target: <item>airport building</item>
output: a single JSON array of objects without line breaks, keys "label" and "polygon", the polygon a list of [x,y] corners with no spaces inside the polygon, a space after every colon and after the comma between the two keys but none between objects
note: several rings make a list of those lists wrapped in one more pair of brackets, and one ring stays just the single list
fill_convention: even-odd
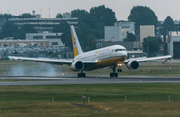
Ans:
[{"label": "airport building", "polygon": [[[69,24],[70,25],[74,25],[74,27],[77,27],[78,25],[78,18],[76,17],[71,17],[71,14],[69,13],[64,13],[62,18],[41,18],[41,16],[39,15],[35,15],[34,14],[35,18],[8,18],[7,20],[12,22],[18,26],[18,28],[20,28],[24,25],[27,24],[31,25],[35,28],[37,32],[41,33],[45,31],[52,32],[53,32],[53,27],[58,25],[63,22],[65,22]],[[2,26],[6,21],[6,20],[2,18],[1,20],[0,18],[0,32],[2,28]],[[4,21],[1,21],[2,20]]]},{"label": "airport building", "polygon": [[127,32],[131,33],[135,35],[135,27],[134,22],[117,22],[113,25],[115,26],[105,26],[105,33],[104,35],[105,39],[100,39],[96,40],[96,48],[100,48],[109,46],[114,45],[120,45],[124,46],[127,50],[128,54],[128,58],[132,58],[145,56],[145,55],[142,51],[142,42],[138,41],[136,41],[124,42],[123,39],[125,39],[127,36]]},{"label": "airport building", "polygon": [[170,30],[169,35],[168,37],[167,35],[166,42],[168,46],[167,52],[168,51],[167,53],[172,55],[174,59],[175,58],[180,58],[180,31],[171,31]]},{"label": "airport building", "polygon": [[133,22],[116,22],[115,21],[114,26],[105,26],[105,32],[104,30],[105,34],[105,39],[106,43],[108,41],[114,42],[123,41],[123,38],[124,40],[127,36],[127,32],[135,34],[135,28],[134,24],[136,23]]},{"label": "airport building", "polygon": [[48,40],[0,40],[0,47],[8,47],[6,46],[16,48],[17,47],[21,44],[25,44],[33,46],[37,46],[37,45],[41,47],[49,47],[50,43]]},{"label": "airport building", "polygon": [[26,36],[26,40],[14,40],[14,38],[12,37],[7,37],[2,40],[0,40],[0,47],[8,46],[9,47],[16,47],[20,44],[27,44],[31,46],[47,47],[65,47],[65,46],[62,42],[60,37],[62,33],[51,33],[46,32],[42,33],[27,33]]},{"label": "airport building", "polygon": [[153,25],[140,25],[140,41],[143,42],[143,39],[149,37],[149,36],[154,37],[155,37],[155,26]]},{"label": "airport building", "polygon": [[52,47],[64,47],[65,46],[62,42],[60,37],[62,33],[50,33],[46,31],[47,32],[39,33],[26,33],[26,40],[44,40],[49,41],[49,46]]}]

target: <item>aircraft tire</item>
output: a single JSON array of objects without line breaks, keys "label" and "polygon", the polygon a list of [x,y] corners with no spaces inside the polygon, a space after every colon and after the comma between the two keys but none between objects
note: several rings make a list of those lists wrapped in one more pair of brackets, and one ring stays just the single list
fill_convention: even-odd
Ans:
[{"label": "aircraft tire", "polygon": [[118,69],[118,72],[122,72],[122,69]]},{"label": "aircraft tire", "polygon": [[110,73],[110,77],[113,77],[114,75],[114,73]]},{"label": "aircraft tire", "polygon": [[114,77],[118,77],[118,73],[114,73]]},{"label": "aircraft tire", "polygon": [[86,75],[87,74],[83,73],[82,72],[81,77],[86,77]]},{"label": "aircraft tire", "polygon": [[81,73],[78,73],[77,76],[80,77],[82,76]]}]

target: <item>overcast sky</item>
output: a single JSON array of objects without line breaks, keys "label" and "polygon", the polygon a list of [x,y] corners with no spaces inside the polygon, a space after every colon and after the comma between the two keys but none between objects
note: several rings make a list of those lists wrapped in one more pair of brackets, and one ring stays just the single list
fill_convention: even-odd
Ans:
[{"label": "overcast sky", "polygon": [[62,14],[66,12],[71,12],[72,10],[79,9],[83,9],[89,12],[91,7],[96,7],[100,5],[104,5],[108,7],[114,11],[118,20],[127,20],[128,15],[130,14],[130,10],[135,6],[139,5],[144,6],[146,6],[150,8],[154,11],[158,18],[158,20],[162,20],[163,21],[167,16],[171,16],[174,20],[179,20],[180,18],[180,0],[0,0],[0,13],[9,13],[13,15],[20,15],[23,13],[32,13],[32,10],[36,10],[36,14],[41,14],[41,10],[39,9],[42,9],[42,17],[44,18],[48,18],[49,16],[49,10],[47,9],[50,9],[50,17],[53,18],[58,14],[56,13],[60,13]]}]

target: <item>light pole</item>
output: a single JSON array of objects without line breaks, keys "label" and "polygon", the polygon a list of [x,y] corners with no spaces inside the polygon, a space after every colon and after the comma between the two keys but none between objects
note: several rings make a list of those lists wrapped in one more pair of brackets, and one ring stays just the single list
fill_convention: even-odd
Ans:
[{"label": "light pole", "polygon": [[42,17],[42,9],[40,9],[41,13],[41,19]]},{"label": "light pole", "polygon": [[149,56],[149,39],[148,41],[148,58]]},{"label": "light pole", "polygon": [[49,7],[48,11],[49,9],[49,19],[50,17],[50,11],[51,9]]}]

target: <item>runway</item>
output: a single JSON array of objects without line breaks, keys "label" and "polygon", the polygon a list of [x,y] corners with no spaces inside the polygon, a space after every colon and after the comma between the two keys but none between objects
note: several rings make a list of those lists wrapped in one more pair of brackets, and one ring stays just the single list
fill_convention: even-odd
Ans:
[{"label": "runway", "polygon": [[139,83],[180,83],[180,77],[165,77],[147,76],[120,76],[116,78],[116,77],[111,78],[107,76],[101,76],[97,77],[91,76],[83,78],[79,78],[75,76],[71,76],[55,77],[37,76],[0,76],[0,86],[20,85],[64,85],[75,84],[73,85],[82,84],[114,84]]}]

